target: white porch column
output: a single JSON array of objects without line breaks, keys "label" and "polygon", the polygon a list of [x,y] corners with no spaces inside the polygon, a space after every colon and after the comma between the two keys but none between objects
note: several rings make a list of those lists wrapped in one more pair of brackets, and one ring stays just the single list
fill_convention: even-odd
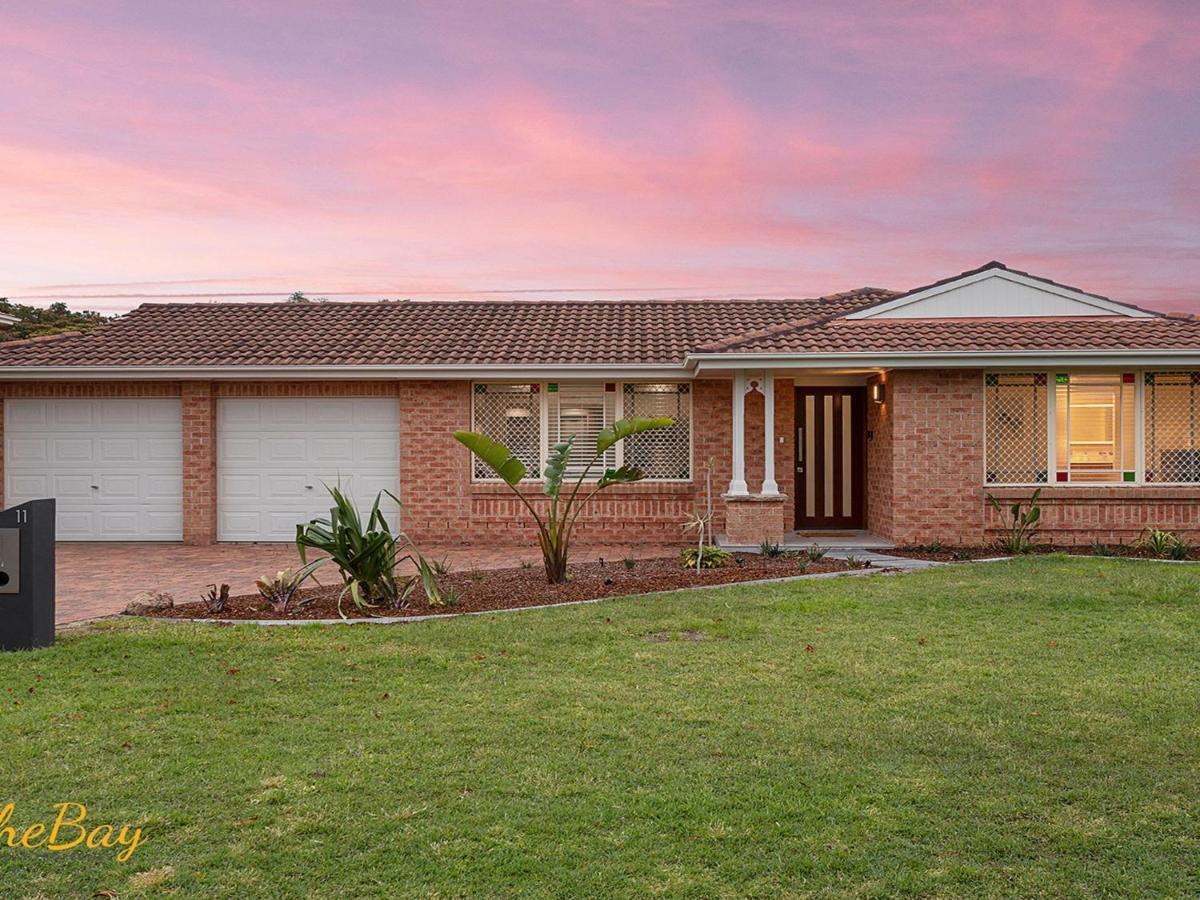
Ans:
[{"label": "white porch column", "polygon": [[778,484],[775,479],[775,443],[774,412],[775,400],[773,374],[769,371],[764,373],[761,385],[764,398],[764,477],[761,489],[761,496],[779,496]]},{"label": "white porch column", "polygon": [[745,411],[746,377],[744,371],[739,371],[735,374],[732,384],[733,419],[732,424],[732,475],[727,492],[727,496],[748,496],[748,490],[745,478],[745,461],[744,457],[745,435]]}]

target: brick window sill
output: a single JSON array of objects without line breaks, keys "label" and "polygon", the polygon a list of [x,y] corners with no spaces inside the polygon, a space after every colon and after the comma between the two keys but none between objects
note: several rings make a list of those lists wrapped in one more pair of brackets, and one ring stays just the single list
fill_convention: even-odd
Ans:
[{"label": "brick window sill", "polygon": [[[608,497],[664,497],[692,496],[697,488],[690,482],[643,482],[627,485],[615,485],[604,490],[599,496]],[[470,496],[511,496],[512,492],[507,485],[500,483],[471,483],[469,489]],[[531,483],[519,486],[523,495],[533,498],[544,497],[540,483]],[[585,482],[581,491],[588,488],[589,482]]]},{"label": "brick window sill", "polygon": [[[1200,500],[1200,485],[1131,485],[1113,484],[1102,486],[1093,485],[1053,486],[1043,487],[1039,500],[1104,500],[1108,501],[1137,500],[1165,501],[1175,499]],[[998,500],[1011,500],[1028,499],[1036,487],[997,487],[982,489],[981,496],[991,493]]]}]

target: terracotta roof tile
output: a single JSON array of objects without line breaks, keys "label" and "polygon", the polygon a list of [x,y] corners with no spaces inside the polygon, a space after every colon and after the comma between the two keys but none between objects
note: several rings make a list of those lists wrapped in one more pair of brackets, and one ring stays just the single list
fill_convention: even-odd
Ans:
[{"label": "terracotta roof tile", "polygon": [[226,366],[323,365],[678,364],[694,346],[723,337],[743,335],[815,315],[838,315],[891,298],[894,292],[866,288],[819,299],[791,300],[532,302],[428,302],[216,304],[147,304],[85,335],[38,344],[25,340],[0,344],[0,366]]},{"label": "terracotta roof tile", "polygon": [[1200,321],[1193,318],[1104,316],[1087,318],[958,319],[831,319],[819,323],[797,322],[791,328],[741,340],[724,340],[699,347],[697,352],[778,353],[902,353],[917,352],[1069,350],[1200,350]]}]

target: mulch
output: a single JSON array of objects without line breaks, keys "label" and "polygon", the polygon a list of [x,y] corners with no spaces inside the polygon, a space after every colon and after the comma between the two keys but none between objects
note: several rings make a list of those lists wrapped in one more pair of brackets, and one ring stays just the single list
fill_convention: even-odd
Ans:
[{"label": "mulch", "polygon": [[[559,585],[547,584],[542,567],[454,571],[439,578],[440,589],[454,600],[442,606],[430,606],[421,588],[417,586],[404,609],[394,610],[384,606],[361,611],[347,598],[341,609],[347,618],[358,619],[381,616],[412,616],[489,611],[765,579],[842,571],[852,568],[844,560],[824,558],[813,563],[804,558],[735,554],[733,563],[720,568],[697,570],[683,567],[678,557],[631,560],[602,560],[568,566],[569,582]],[[326,572],[323,585],[302,591],[300,597],[306,604],[281,616],[273,613],[258,593],[231,597],[226,610],[217,616],[209,612],[203,602],[181,604],[146,615],[169,618],[276,619],[299,620],[339,618],[337,602],[341,584],[332,585]]]},{"label": "mulch", "polygon": [[[1012,555],[993,544],[978,546],[953,546],[932,550],[925,546],[901,547],[884,551],[890,555],[924,560],[945,562],[995,558]],[[1052,553],[1062,553],[1074,556],[1109,556],[1127,558],[1157,558],[1139,547],[1121,544],[1098,544],[1107,552],[1101,553],[1091,545],[1056,546],[1047,544],[1037,544],[1031,548],[1030,555],[1044,555]],[[1200,557],[1194,549],[1188,554],[1188,559],[1194,560]]]}]

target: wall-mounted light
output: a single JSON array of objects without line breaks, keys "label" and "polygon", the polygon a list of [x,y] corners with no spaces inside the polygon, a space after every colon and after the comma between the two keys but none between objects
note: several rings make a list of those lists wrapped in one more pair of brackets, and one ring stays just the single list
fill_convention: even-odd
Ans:
[{"label": "wall-mounted light", "polygon": [[872,384],[871,391],[872,400],[876,403],[881,404],[885,402],[885,382],[879,381]]}]

